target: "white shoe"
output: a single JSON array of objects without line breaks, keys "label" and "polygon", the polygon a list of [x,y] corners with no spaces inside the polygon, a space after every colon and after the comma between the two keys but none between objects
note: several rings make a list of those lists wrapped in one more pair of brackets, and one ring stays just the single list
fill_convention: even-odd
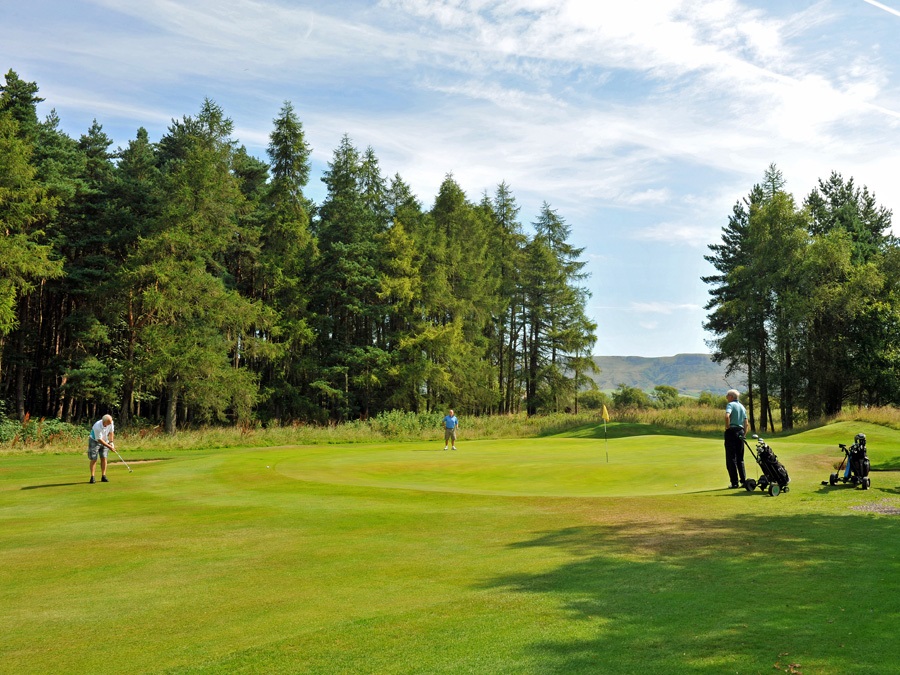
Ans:
[{"label": "white shoe", "polygon": [[442,449],[445,451],[449,450],[448,449],[448,447],[446,446]]},{"label": "white shoe", "polygon": [[453,445],[452,450],[456,451],[454,450],[456,450],[458,449],[454,446]]}]

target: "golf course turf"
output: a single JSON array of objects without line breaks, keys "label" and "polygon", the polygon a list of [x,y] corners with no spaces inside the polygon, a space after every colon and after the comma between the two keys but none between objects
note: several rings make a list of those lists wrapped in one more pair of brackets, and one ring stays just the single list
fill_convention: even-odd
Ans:
[{"label": "golf course turf", "polygon": [[[306,446],[137,454],[118,448],[134,472],[111,460],[110,483],[88,484],[87,456],[11,454],[0,457],[0,673],[410,673],[884,673],[900,671],[900,518],[900,432],[870,424],[842,423],[768,441],[791,475],[790,491],[779,496],[728,489],[721,439],[640,433],[640,427],[586,429],[567,435],[521,440],[458,441],[459,451],[442,451],[443,443]],[[862,430],[868,436],[872,489],[822,485],[843,455],[838,447]],[[748,477],[760,472],[747,452]]]}]

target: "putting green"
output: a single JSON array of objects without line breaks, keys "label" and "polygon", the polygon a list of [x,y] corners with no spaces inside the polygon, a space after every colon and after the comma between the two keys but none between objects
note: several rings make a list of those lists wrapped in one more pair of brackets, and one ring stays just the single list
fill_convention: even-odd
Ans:
[{"label": "putting green", "polygon": [[[691,493],[724,490],[727,481],[722,440],[653,435],[609,439],[554,438],[460,442],[458,451],[443,451],[441,443],[291,448],[270,457],[270,469],[292,479],[329,484],[491,495],[579,497],[642,496]],[[770,442],[792,477],[792,481],[817,485],[834,470],[831,465],[841,457],[836,438],[850,443],[859,426],[835,425],[828,428]],[[898,441],[898,432],[865,425],[876,446]],[[744,455],[748,477],[757,477],[760,472],[749,451]]]}]

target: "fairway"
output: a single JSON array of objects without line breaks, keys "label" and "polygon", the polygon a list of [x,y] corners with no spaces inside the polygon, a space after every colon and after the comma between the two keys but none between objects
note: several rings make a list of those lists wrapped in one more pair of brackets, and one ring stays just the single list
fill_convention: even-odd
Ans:
[{"label": "fairway", "polygon": [[[900,432],[872,425],[843,423],[769,441],[792,477],[791,491],[778,497],[727,489],[722,442],[717,439],[659,435],[554,437],[518,440],[460,441],[458,451],[442,451],[442,442],[231,449],[142,455],[123,453],[135,472],[113,463],[108,484],[87,485],[87,457],[76,455],[6,455],[0,462],[0,672],[335,673],[885,673],[900,669],[900,648],[894,636],[900,613],[900,471],[874,470],[871,491],[821,485],[857,431],[866,433],[874,469],[900,465]],[[747,452],[748,477],[760,473]]]}]

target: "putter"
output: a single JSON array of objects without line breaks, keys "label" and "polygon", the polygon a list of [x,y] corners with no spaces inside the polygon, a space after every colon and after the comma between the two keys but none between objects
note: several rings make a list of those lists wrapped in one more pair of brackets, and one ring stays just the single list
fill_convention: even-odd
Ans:
[{"label": "putter", "polygon": [[112,448],[115,453],[126,467],[127,468],[129,472],[133,472],[130,468],[129,466],[115,448],[116,447],[112,447]]}]

